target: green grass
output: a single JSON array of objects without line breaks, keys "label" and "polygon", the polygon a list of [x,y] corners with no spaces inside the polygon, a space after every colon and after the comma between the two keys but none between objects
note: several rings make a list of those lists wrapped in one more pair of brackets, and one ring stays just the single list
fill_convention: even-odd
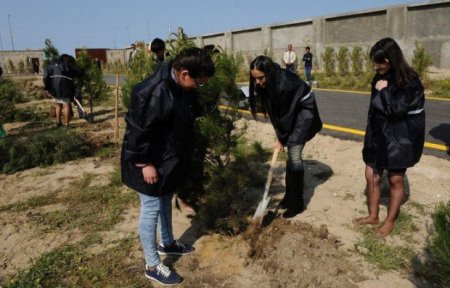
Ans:
[{"label": "green grass", "polygon": [[20,212],[35,208],[52,204],[56,203],[60,200],[57,199],[57,194],[56,192],[52,192],[41,196],[33,196],[24,201],[21,201],[14,203],[0,206],[0,212],[10,211],[13,212]]},{"label": "green grass", "polygon": [[402,245],[394,245],[388,244],[377,238],[376,233],[377,226],[355,226],[356,231],[363,235],[356,246],[364,249],[358,249],[368,262],[372,263],[381,270],[394,270],[406,272],[410,270],[412,266],[412,260],[415,255],[414,249],[409,244],[413,242],[413,234],[419,230],[413,222],[414,218],[411,214],[401,211],[396,220],[395,227],[389,237],[398,236],[406,243]]},{"label": "green grass", "polygon": [[415,209],[419,214],[423,216],[427,214],[426,211],[426,206],[420,203],[413,201],[408,201],[407,205]]},{"label": "green grass", "polygon": [[382,242],[374,236],[376,234],[372,233],[365,235],[358,243],[358,245],[365,248],[367,250],[363,254],[367,261],[375,265],[382,270],[389,270],[406,271],[411,268],[411,260],[414,255],[414,251],[411,247],[405,246],[399,246],[389,245]]},{"label": "green grass", "polygon": [[138,242],[136,237],[129,237],[119,241],[112,247],[98,254],[90,254],[85,251],[86,245],[94,244],[89,239],[74,245],[63,246],[43,255],[34,261],[32,267],[26,270],[19,271],[18,275],[5,283],[0,287],[11,288],[48,287],[154,287],[149,284],[147,279],[142,276],[144,264],[140,265],[133,261],[131,265],[128,260],[131,252],[135,250],[136,243]]},{"label": "green grass", "polygon": [[75,183],[72,189],[61,199],[61,203],[67,204],[67,210],[54,211],[45,214],[35,220],[45,225],[50,229],[68,229],[79,228],[86,232],[103,231],[110,229],[122,219],[122,212],[136,199],[135,193],[129,190],[121,191],[122,186],[119,173],[116,169],[110,176],[110,180],[109,184],[102,186],[91,186],[92,180],[96,177],[92,174],[85,174],[83,178]]}]

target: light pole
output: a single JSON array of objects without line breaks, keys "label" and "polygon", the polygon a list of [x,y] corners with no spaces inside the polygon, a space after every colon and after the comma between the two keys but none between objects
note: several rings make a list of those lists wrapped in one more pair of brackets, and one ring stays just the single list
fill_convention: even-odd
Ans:
[{"label": "light pole", "polygon": [[11,15],[8,15],[8,21],[10,33],[11,41],[12,45],[12,49],[13,51],[15,50],[14,45],[13,37],[12,32],[10,21],[10,19]]},{"label": "light pole", "polygon": [[3,46],[1,34],[0,32],[0,45],[2,52],[3,50]]}]

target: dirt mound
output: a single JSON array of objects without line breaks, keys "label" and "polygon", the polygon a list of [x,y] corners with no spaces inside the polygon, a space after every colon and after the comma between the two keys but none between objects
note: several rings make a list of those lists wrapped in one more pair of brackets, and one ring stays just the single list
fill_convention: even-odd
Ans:
[{"label": "dirt mound", "polygon": [[[249,255],[252,260],[250,266],[261,267],[268,280],[268,287],[358,287],[354,284],[365,280],[359,268],[347,260],[349,255],[338,248],[341,244],[337,238],[329,233],[326,225],[316,228],[305,222],[292,222],[284,219],[278,218],[267,227],[250,235],[250,246]],[[271,275],[278,275],[272,278]]]}]

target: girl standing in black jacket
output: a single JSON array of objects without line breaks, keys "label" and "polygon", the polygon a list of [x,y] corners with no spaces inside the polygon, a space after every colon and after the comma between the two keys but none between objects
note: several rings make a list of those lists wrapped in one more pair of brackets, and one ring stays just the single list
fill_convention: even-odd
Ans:
[{"label": "girl standing in black jacket", "polygon": [[302,212],[305,208],[303,196],[304,180],[304,170],[302,158],[302,151],[306,142],[313,138],[322,127],[314,95],[311,91],[309,86],[295,74],[274,63],[268,56],[257,56],[250,65],[250,73],[249,102],[253,116],[256,117],[257,112],[268,114],[277,135],[277,140],[274,148],[281,150],[285,145],[288,149],[288,159],[286,165],[286,194],[279,206],[287,209],[282,215],[286,218],[290,218]]},{"label": "girl standing in black jacket", "polygon": [[424,89],[416,72],[408,65],[398,44],[392,38],[382,38],[371,48],[370,57],[375,66],[377,72],[372,82],[372,88],[368,119],[363,151],[363,159],[366,164],[365,175],[367,183],[367,192],[369,216],[355,219],[354,222],[358,224],[379,224],[380,180],[383,170],[387,170],[390,188],[390,198],[387,216],[382,225],[378,228],[377,235],[384,238],[393,230],[395,221],[404,197],[404,179],[406,170],[418,162],[422,154],[424,143],[425,117],[424,108]]}]

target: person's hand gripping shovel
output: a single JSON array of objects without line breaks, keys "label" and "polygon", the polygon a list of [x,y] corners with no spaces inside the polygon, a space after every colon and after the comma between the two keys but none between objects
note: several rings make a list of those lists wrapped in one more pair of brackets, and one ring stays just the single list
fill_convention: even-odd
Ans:
[{"label": "person's hand gripping shovel", "polygon": [[255,213],[253,217],[253,221],[258,224],[261,225],[265,212],[266,209],[270,200],[270,196],[268,194],[270,187],[273,175],[273,172],[277,158],[280,149],[279,147],[275,147],[270,165],[268,176],[265,186],[263,197],[261,201],[260,201],[258,205]]}]

